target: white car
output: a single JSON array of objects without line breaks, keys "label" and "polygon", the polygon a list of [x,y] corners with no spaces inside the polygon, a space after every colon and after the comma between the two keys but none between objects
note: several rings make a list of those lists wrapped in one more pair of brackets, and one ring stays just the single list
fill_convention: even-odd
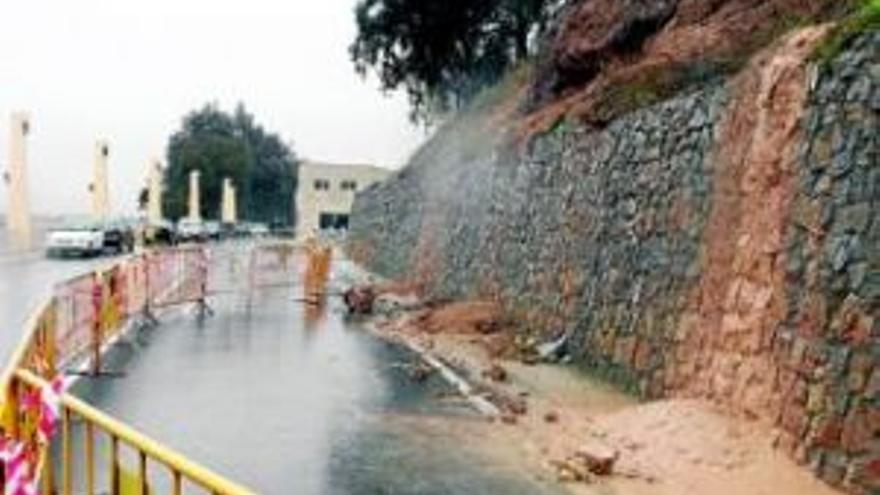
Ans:
[{"label": "white car", "polygon": [[270,230],[266,224],[260,223],[254,223],[250,225],[250,231],[251,235],[260,237],[264,237],[270,235]]},{"label": "white car", "polygon": [[206,240],[207,236],[207,230],[205,225],[202,221],[187,219],[183,219],[178,222],[177,229],[177,236],[180,241],[186,242],[190,241],[199,242]]},{"label": "white car", "polygon": [[222,227],[220,222],[214,221],[208,221],[204,223],[205,235],[208,239],[217,240],[221,239],[222,231]]},{"label": "white car", "polygon": [[73,226],[63,227],[51,230],[47,233],[47,243],[46,247],[48,256],[62,256],[69,255],[96,256],[103,252],[105,245],[104,230],[96,225],[83,224]]}]

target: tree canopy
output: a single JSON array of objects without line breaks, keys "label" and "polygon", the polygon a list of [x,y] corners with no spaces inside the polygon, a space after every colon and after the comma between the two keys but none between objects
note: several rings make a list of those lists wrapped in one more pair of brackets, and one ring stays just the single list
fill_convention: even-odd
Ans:
[{"label": "tree canopy", "polygon": [[455,109],[466,103],[483,88],[498,82],[511,66],[529,56],[531,35],[542,29],[549,13],[552,0],[360,0],[355,9],[358,34],[350,49],[350,55],[359,73],[366,74],[371,68],[378,74],[383,90],[404,89],[410,98],[414,118],[424,120],[432,113]]},{"label": "tree canopy", "polygon": [[254,221],[292,224],[294,220],[294,194],[296,186],[297,158],[293,152],[277,134],[267,132],[240,103],[232,115],[219,109],[216,104],[208,104],[184,117],[181,128],[170,137],[167,147],[167,166],[164,176],[165,185],[164,204],[166,215],[175,220],[187,214],[188,183],[190,171],[200,171],[201,213],[205,219],[220,219],[223,181],[227,176],[236,184],[238,212],[240,218]]}]

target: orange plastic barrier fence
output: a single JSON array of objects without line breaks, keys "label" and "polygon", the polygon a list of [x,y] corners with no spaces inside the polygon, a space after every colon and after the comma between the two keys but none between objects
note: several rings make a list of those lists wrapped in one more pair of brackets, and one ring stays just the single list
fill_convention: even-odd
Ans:
[{"label": "orange plastic barrier fence", "polygon": [[54,298],[57,318],[56,337],[56,344],[59,363],[68,364],[88,351],[93,335],[93,330],[97,320],[97,314],[95,298],[95,288],[97,283],[95,274],[88,274],[70,280],[55,287]]},{"label": "orange plastic barrier fence", "polygon": [[[184,482],[207,489],[211,493],[237,495],[251,492],[199,466],[85,404],[68,396],[60,397],[62,420],[60,440],[49,438],[43,430],[46,410],[34,403],[58,375],[73,369],[100,373],[102,351],[139,318],[151,322],[153,309],[193,302],[204,302],[208,294],[209,272],[209,252],[203,245],[154,251],[125,259],[110,267],[70,279],[55,286],[51,298],[32,315],[24,337],[5,368],[0,368],[0,444],[21,446],[24,462],[17,465],[29,466],[28,479],[40,481],[39,494],[58,494],[59,483],[63,493],[72,493],[71,421],[75,415],[86,423],[85,460],[87,493],[96,493],[94,482],[94,445],[90,436],[95,429],[109,434],[112,447],[124,442],[136,449],[140,457],[140,494],[150,491],[145,473],[148,461],[168,468],[173,475],[174,493],[181,493]],[[299,281],[296,257],[301,252],[292,244],[283,243],[250,247],[247,276],[251,288],[293,285]],[[307,251],[306,284],[316,293],[324,290],[331,260],[331,250],[312,245]],[[111,493],[120,493],[118,450],[113,451]],[[7,493],[11,486],[0,462],[0,493]],[[56,453],[61,450],[60,480],[54,476],[53,447]]]},{"label": "orange plastic barrier fence", "polygon": [[249,263],[249,289],[254,289],[292,286],[300,281],[299,273],[301,269],[300,264],[295,262],[296,258],[300,254],[300,250],[295,245],[287,243],[255,246],[251,251]]},{"label": "orange plastic barrier fence", "polygon": [[53,300],[57,319],[55,326],[55,351],[59,365],[63,368],[90,358],[99,360],[100,349],[118,335],[134,315],[149,315],[150,309],[202,300],[205,296],[205,282],[207,275],[207,266],[205,250],[199,247],[159,251],[131,258],[106,269],[74,278],[54,286]]}]

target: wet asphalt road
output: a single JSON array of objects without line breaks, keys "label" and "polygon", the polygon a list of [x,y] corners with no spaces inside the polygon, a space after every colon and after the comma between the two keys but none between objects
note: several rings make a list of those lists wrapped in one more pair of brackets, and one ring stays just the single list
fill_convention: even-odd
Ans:
[{"label": "wet asphalt road", "polygon": [[[448,433],[443,422],[485,422],[458,399],[450,400],[450,388],[436,375],[424,382],[413,381],[407,369],[417,360],[406,351],[370,336],[356,323],[345,321],[339,302],[331,299],[323,312],[308,311],[294,299],[301,295],[301,287],[263,291],[251,301],[239,291],[224,292],[210,299],[216,314],[200,324],[190,309],[163,316],[161,327],[140,334],[114,352],[106,366],[123,377],[80,380],[73,392],[164,443],[259,492],[271,494],[537,494],[554,492],[508,466],[497,465],[466,447],[467,439]],[[229,276],[232,286],[240,273]],[[154,486],[161,487],[162,480],[154,480]]]}]

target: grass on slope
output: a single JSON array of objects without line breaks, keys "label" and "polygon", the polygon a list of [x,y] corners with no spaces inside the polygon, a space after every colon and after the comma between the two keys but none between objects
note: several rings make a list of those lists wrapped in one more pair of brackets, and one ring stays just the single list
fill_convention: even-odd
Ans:
[{"label": "grass on slope", "polygon": [[822,64],[827,64],[839,55],[846,47],[848,42],[860,34],[880,29],[880,0],[867,0],[852,14],[842,20],[816,49],[813,54],[813,60]]}]

